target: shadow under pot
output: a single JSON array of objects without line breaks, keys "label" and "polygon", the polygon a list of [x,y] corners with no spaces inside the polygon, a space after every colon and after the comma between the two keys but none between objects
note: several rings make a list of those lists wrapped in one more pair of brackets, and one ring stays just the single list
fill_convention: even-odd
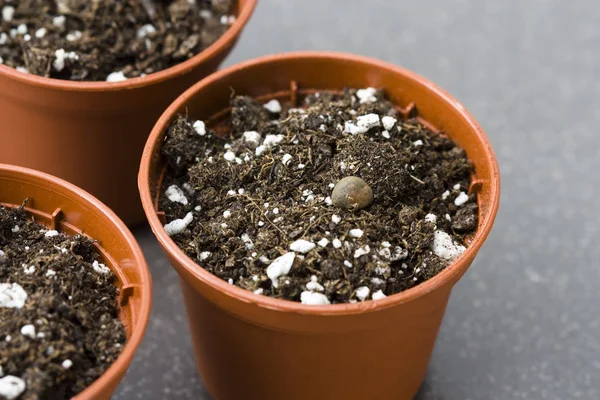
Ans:
[{"label": "shadow under pot", "polygon": [[47,174],[21,167],[0,164],[0,222],[3,232],[0,247],[0,306],[2,334],[1,352],[0,397],[17,399],[50,393],[55,399],[106,400],[110,398],[124,376],[144,335],[151,309],[151,278],[141,250],[130,231],[114,213],[94,197],[73,185]]},{"label": "shadow under pot", "polygon": [[[136,177],[143,148],[152,127],[165,108],[187,88],[216,70],[235,45],[256,4],[256,0],[238,0],[234,9],[235,21],[226,21],[232,25],[220,38],[204,50],[186,61],[155,73],[122,81],[100,82],[60,80],[21,72],[0,63],[0,143],[0,162],[27,167],[46,172],[77,185],[98,198],[116,212],[129,227],[145,221],[136,188]],[[5,8],[15,9],[9,3]],[[68,62],[62,55],[62,64]],[[30,35],[32,41],[37,40],[34,35]],[[18,17],[19,4],[14,18]]]},{"label": "shadow under pot", "polygon": [[[487,138],[475,120],[456,100],[432,83],[405,69],[369,58],[337,53],[301,52],[270,56],[245,62],[216,73],[193,86],[169,107],[154,127],[143,154],[138,182],[145,211],[153,231],[180,277],[198,369],[208,390],[215,399],[230,400],[248,397],[267,399],[362,399],[366,398],[411,399],[422,383],[452,288],[468,269],[491,230],[499,203],[500,178],[496,159]],[[197,180],[196,186],[169,189],[170,180],[165,152],[165,136],[183,116],[204,122],[192,124],[200,137],[215,132],[228,140],[232,125],[231,91],[254,99],[274,113],[291,113],[315,100],[315,92],[343,93],[344,88],[381,88],[395,108],[396,121],[415,121],[433,132],[442,132],[464,150],[473,167],[468,184],[453,202],[460,204],[468,200],[477,205],[476,224],[464,242],[466,249],[451,241],[446,244],[456,251],[448,265],[398,293],[376,293],[360,298],[358,289],[346,303],[327,283],[319,284],[323,270],[315,269],[315,280],[306,284],[306,292],[295,294],[292,302],[271,296],[285,297],[281,288],[273,289],[275,282],[284,285],[294,280],[296,262],[283,272],[283,278],[273,273],[274,256],[264,262],[264,271],[256,274],[262,286],[254,292],[237,286],[251,285],[238,276],[230,280],[212,274],[205,269],[218,251],[239,251],[227,246],[206,253],[180,242],[177,235],[188,235],[192,241],[203,240],[204,236],[186,232],[186,226],[204,210],[201,205],[177,222],[165,214],[165,196],[175,204],[205,184]],[[269,252],[306,263],[317,258],[314,254],[332,243],[303,241],[304,233],[280,232],[294,237],[278,236]],[[231,218],[235,210],[200,220],[205,225],[220,223],[224,230],[243,230],[251,226],[274,222],[282,214],[266,204],[255,220],[237,225]],[[336,128],[349,134],[363,134],[369,130],[361,116],[349,113],[349,125]],[[360,180],[354,179],[346,185],[355,185],[361,193],[360,199],[349,199],[356,208],[367,207],[373,196]],[[367,89],[353,94],[356,108],[374,113],[379,111],[368,107],[368,96],[378,96],[377,90]],[[238,166],[247,163],[233,145],[229,152],[222,144],[217,155]],[[219,274],[230,268],[254,268],[261,260],[240,265],[233,259],[210,267]],[[414,226],[450,226],[444,217],[424,216],[424,220]],[[374,251],[363,246],[347,258],[350,268],[357,268],[365,252]],[[370,233],[366,227],[365,232],[349,231],[343,241],[354,243],[369,237]],[[288,157],[272,148],[264,153],[286,167]],[[250,133],[235,132],[259,143],[267,132]],[[313,139],[337,127],[311,127]],[[305,201],[317,201],[301,188],[307,183],[299,180],[298,189]],[[255,194],[229,188],[231,197]],[[345,221],[332,217],[331,232]],[[346,175],[364,174],[347,166]],[[376,143],[387,135],[378,127]],[[367,116],[392,127],[391,121]],[[372,184],[375,197],[374,208],[378,200],[378,188]],[[193,168],[213,168],[207,163]],[[269,174],[269,168],[256,172]],[[240,241],[251,243],[242,235]],[[232,236],[232,245],[239,239]]]}]

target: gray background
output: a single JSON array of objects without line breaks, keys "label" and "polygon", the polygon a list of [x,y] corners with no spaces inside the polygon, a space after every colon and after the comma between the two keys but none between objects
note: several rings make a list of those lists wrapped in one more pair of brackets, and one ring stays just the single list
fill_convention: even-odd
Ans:
[{"label": "gray background", "polygon": [[[598,233],[600,211],[598,189],[600,102],[600,7],[597,0],[376,0],[262,0],[227,65],[267,53],[307,49],[346,51],[380,58],[407,67],[429,78],[456,96],[476,117],[487,132],[499,158],[503,182],[501,207],[493,232],[466,277],[456,286],[419,399],[467,400],[484,399],[600,399],[600,281]],[[115,399],[209,399],[195,370],[177,278],[146,227],[137,230],[154,278],[154,307],[145,340]]]}]

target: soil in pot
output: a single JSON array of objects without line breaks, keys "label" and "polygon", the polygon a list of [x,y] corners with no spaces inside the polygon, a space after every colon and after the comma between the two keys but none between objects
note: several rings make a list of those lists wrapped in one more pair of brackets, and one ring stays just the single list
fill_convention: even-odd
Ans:
[{"label": "soil in pot", "polygon": [[168,1],[148,0],[105,0],[101,1],[77,0],[24,0],[20,1],[0,0],[0,63],[24,72],[46,77],[78,81],[120,81],[161,71],[193,57],[221,37],[235,20],[233,13],[234,0],[172,0]]},{"label": "soil in pot", "polygon": [[12,209],[0,207],[0,399],[40,399],[70,399],[93,383],[118,358],[126,339],[125,329],[118,317],[117,290],[113,273],[103,264],[90,239],[80,235],[71,237],[45,227],[33,221],[22,208]]},{"label": "soil in pot", "polygon": [[159,201],[159,210],[164,211],[167,219],[166,230],[183,251],[210,272],[230,283],[262,295],[311,304],[332,304],[381,299],[420,284],[443,270],[464,251],[477,227],[476,197],[468,195],[473,168],[465,153],[442,133],[432,131],[417,118],[417,110],[405,116],[387,99],[383,90],[367,89],[345,89],[342,93],[318,92],[299,98],[303,107],[297,108],[272,100],[263,104],[245,96],[232,97],[230,118],[213,130],[204,122],[179,116],[168,129],[162,151],[168,165]]}]

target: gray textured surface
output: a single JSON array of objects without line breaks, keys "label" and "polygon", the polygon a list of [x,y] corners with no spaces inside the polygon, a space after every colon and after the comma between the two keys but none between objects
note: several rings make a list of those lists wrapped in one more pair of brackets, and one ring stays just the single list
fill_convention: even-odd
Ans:
[{"label": "gray textured surface", "polygon": [[[458,400],[495,399],[600,399],[600,280],[598,236],[600,217],[597,170],[600,165],[600,94],[600,24],[600,8],[597,1],[469,0],[419,0],[407,1],[261,0],[256,13],[227,64],[268,53],[305,49],[336,50],[363,54],[400,64],[432,79],[454,95],[476,116],[490,137],[499,158],[503,180],[501,208],[495,228],[472,268],[454,291],[420,399]],[[208,399],[194,368],[177,280],[147,229],[137,231],[153,273],[155,296],[153,313],[145,341],[115,399]]]}]

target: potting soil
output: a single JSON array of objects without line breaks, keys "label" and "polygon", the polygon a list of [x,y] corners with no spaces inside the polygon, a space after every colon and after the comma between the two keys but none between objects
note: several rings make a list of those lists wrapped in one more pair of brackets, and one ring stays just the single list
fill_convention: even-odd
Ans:
[{"label": "potting soil", "polygon": [[126,339],[124,326],[118,318],[117,290],[113,273],[103,263],[89,238],[79,235],[71,237],[40,225],[27,216],[23,209],[11,209],[0,207],[0,399],[39,400],[53,400],[70,399],[99,378],[120,354]]},{"label": "potting soil", "polygon": [[261,295],[311,304],[332,304],[381,299],[418,285],[436,275],[460,256],[477,228],[478,212],[475,195],[468,195],[473,167],[463,150],[442,133],[432,131],[419,121],[417,110],[404,117],[380,89],[345,89],[343,93],[319,92],[300,98],[300,108],[275,100],[262,104],[249,97],[232,96],[230,118],[218,135],[207,123],[180,116],[169,127],[162,150],[168,169],[160,197],[160,209],[168,216],[165,228],[182,250],[204,268],[227,282]]}]

